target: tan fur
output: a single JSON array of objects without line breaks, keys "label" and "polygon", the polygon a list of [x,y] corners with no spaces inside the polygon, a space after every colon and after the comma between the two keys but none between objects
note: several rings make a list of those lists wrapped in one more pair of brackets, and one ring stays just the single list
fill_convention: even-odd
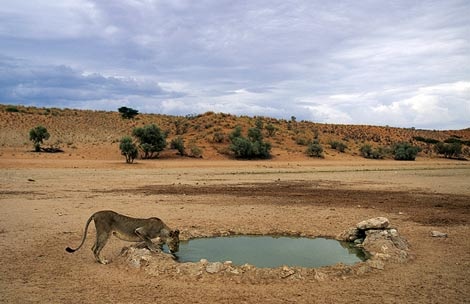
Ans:
[{"label": "tan fur", "polygon": [[[80,245],[75,250],[67,246],[66,251],[71,253],[76,251],[81,248],[85,241],[89,224],[93,219],[96,229],[96,241],[92,248],[96,260],[104,265],[109,262],[100,256],[100,252],[106,244],[111,234],[123,240],[133,242],[144,242],[146,247],[153,252],[161,252],[162,241],[167,244],[171,252],[178,252],[179,244],[179,230],[172,230],[158,218],[154,217],[146,219],[128,217],[109,210],[95,212],[91,217],[87,220],[83,237]],[[156,238],[159,238],[159,242],[156,244],[151,241]]]}]

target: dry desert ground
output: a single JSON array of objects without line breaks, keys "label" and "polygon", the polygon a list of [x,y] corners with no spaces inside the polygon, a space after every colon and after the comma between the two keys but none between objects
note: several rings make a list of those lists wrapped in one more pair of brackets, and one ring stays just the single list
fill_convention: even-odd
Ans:
[{"label": "dry desert ground", "polygon": [[[2,255],[0,262],[0,303],[470,303],[470,162],[438,159],[409,162],[362,160],[347,161],[321,160],[286,161],[182,160],[138,160],[134,165],[126,165],[122,159],[100,160],[72,159],[46,154],[18,157],[5,153],[0,156],[0,240]],[[228,232],[238,234],[285,234],[333,237],[362,220],[378,216],[387,217],[391,223],[409,243],[411,259],[405,263],[385,262],[383,269],[372,268],[360,274],[341,271],[335,274],[335,266],[318,269],[293,269],[300,275],[278,276],[282,269],[212,274],[203,271],[191,274],[176,271],[174,267],[166,268],[164,263],[154,272],[132,267],[120,256],[121,248],[129,244],[112,237],[103,253],[112,262],[106,266],[96,263],[90,250],[94,239],[94,227],[90,229],[84,248],[71,255],[64,250],[68,246],[75,246],[80,242],[85,222],[92,213],[104,209],[110,209],[136,217],[158,216],[170,226],[181,230],[182,237],[219,235]],[[448,238],[434,238],[429,234],[435,230],[446,233]]]}]

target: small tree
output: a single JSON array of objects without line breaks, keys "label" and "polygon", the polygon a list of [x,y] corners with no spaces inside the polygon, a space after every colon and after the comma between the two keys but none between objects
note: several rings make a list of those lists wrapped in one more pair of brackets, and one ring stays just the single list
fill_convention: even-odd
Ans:
[{"label": "small tree", "polygon": [[49,139],[50,135],[45,127],[44,127],[40,125],[36,127],[32,129],[31,129],[29,133],[30,139],[34,144],[35,152],[40,152],[41,148],[40,146],[43,142],[45,140]]},{"label": "small tree", "polygon": [[139,148],[142,152],[142,159],[148,159],[158,155],[166,146],[166,134],[159,128],[154,124],[143,126],[133,129],[132,135],[138,138],[139,144]]},{"label": "small tree", "polygon": [[122,118],[127,119],[131,119],[138,115],[139,114],[138,110],[132,109],[133,108],[123,107],[125,106],[118,108],[119,113],[121,113]]},{"label": "small tree", "polygon": [[125,156],[126,160],[126,163],[133,163],[134,159],[138,156],[138,151],[137,147],[134,142],[133,142],[131,137],[127,136],[124,136],[120,141],[120,146],[121,154]]}]

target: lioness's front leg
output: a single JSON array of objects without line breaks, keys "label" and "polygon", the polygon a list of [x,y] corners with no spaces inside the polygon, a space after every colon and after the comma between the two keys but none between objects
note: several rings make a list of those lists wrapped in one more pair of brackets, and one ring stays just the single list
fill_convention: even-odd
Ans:
[{"label": "lioness's front leg", "polygon": [[151,239],[146,235],[144,227],[140,227],[136,229],[135,230],[136,235],[140,237],[145,243],[145,244],[150,251],[157,253],[161,252],[161,245],[153,243]]}]

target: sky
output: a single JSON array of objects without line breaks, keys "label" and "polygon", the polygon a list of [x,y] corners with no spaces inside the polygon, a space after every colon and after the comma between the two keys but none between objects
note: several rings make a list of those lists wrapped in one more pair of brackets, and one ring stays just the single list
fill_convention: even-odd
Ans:
[{"label": "sky", "polygon": [[462,129],[470,127],[470,1],[466,0],[348,0],[344,1],[304,0],[121,0],[117,1],[97,0],[0,0],[0,104],[116,111],[121,105],[133,108],[140,112],[176,115],[200,114],[209,111],[243,115],[305,120],[322,123],[374,125],[427,129]]}]

